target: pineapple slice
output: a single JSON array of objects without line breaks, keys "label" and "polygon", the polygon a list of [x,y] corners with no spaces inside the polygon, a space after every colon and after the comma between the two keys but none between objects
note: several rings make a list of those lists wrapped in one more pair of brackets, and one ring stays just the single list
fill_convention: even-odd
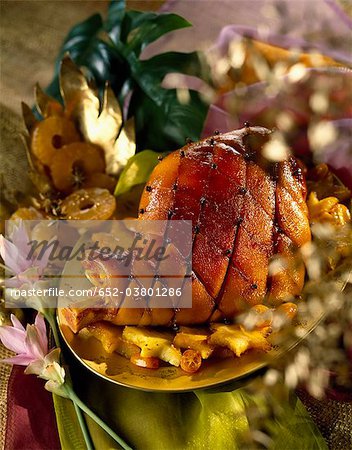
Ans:
[{"label": "pineapple slice", "polygon": [[130,359],[132,355],[139,354],[140,350],[138,346],[126,341],[122,337],[122,328],[110,324],[106,322],[101,321],[90,325],[87,328],[90,334],[90,335],[94,337],[100,341],[104,349],[107,353],[111,353],[116,352],[121,355],[129,359]]},{"label": "pineapple slice", "polygon": [[209,332],[203,329],[197,328],[184,327],[180,327],[180,331],[176,335],[173,342],[177,348],[183,348],[198,351],[203,359],[207,359],[212,353],[214,349],[214,346],[208,343],[207,340],[209,336]]},{"label": "pineapple slice", "polygon": [[140,353],[141,357],[156,357],[170,364],[178,367],[180,365],[181,357],[181,353],[179,349],[176,349],[172,343],[173,339],[172,333],[159,331],[140,327],[126,326],[123,331],[122,336],[124,340],[138,346],[141,350]]},{"label": "pineapple slice", "polygon": [[238,357],[249,349],[258,349],[262,351],[267,351],[272,347],[266,338],[270,333],[271,329],[270,327],[265,327],[258,330],[246,331],[244,327],[240,325],[232,325],[214,324],[210,326],[214,332],[209,338],[209,343],[211,344],[229,348]]}]

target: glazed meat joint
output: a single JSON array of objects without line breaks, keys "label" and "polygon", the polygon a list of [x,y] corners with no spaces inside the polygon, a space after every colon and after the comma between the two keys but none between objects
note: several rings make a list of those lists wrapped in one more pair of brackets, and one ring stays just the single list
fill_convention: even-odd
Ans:
[{"label": "glazed meat joint", "polygon": [[[303,264],[297,261],[296,254],[298,249],[311,239],[306,200],[306,186],[303,172],[298,161],[293,156],[278,162],[271,162],[264,158],[262,148],[270,138],[271,133],[267,128],[247,126],[241,129],[224,134],[218,133],[199,142],[191,143],[163,158],[153,171],[145,187],[140,203],[139,220],[192,220],[192,308],[175,308],[164,311],[148,308],[133,309],[123,308],[102,312],[71,310],[65,313],[71,327],[76,331],[94,320],[107,320],[119,325],[189,325],[232,320],[240,313],[256,304],[277,305],[298,295],[303,287],[305,272]],[[273,272],[269,271],[269,264],[277,254],[281,259],[281,268]],[[149,321],[145,321],[145,314],[149,315]]]}]

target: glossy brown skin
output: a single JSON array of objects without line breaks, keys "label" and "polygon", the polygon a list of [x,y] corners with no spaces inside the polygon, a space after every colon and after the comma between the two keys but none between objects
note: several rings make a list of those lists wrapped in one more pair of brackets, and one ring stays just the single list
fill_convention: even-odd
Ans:
[{"label": "glossy brown skin", "polygon": [[[213,136],[196,143],[191,143],[164,158],[153,171],[140,201],[141,212],[139,219],[167,220],[170,210],[173,214],[172,220],[192,220],[193,236],[192,267],[193,271],[192,290],[193,301],[191,309],[158,311],[149,311],[147,320],[144,311],[120,309],[116,316],[110,315],[109,320],[119,325],[147,323],[151,325],[169,325],[175,322],[180,325],[190,325],[226,319],[231,320],[244,309],[259,303],[279,304],[290,296],[298,295],[303,287],[305,272],[301,263],[297,265],[294,255],[298,248],[311,239],[306,202],[306,189],[304,177],[296,159],[292,157],[285,161],[273,164],[263,159],[261,151],[263,144],[267,141],[270,131],[260,127],[247,127],[229,133]],[[277,253],[284,255],[288,260],[287,268],[276,275],[269,277],[268,272],[269,260]]]}]

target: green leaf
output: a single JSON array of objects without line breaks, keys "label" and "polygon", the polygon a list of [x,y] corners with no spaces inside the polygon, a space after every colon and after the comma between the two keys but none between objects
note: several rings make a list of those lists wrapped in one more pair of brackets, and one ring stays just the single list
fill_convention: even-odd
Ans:
[{"label": "green leaf", "polygon": [[107,18],[104,27],[108,33],[112,41],[116,44],[119,42],[121,33],[121,26],[123,18],[125,14],[125,0],[112,0],[109,6]]},{"label": "green leaf", "polygon": [[191,26],[190,22],[175,14],[156,14],[150,13],[143,18],[143,22],[141,22],[141,16],[137,16],[139,20],[134,22],[132,33],[128,37],[127,43],[130,50],[134,52],[138,56],[145,47],[167,33],[179,29]]},{"label": "green leaf", "polygon": [[[118,51],[117,47],[112,46],[112,43],[105,29],[102,18],[99,14],[95,14],[72,28],[65,40],[57,58],[55,68],[55,75],[54,79],[46,91],[50,95],[61,100],[58,75],[62,58],[68,52],[72,60],[79,66],[84,66],[88,71],[91,77],[99,89],[103,88],[106,81],[109,81],[115,91],[119,92],[128,74],[128,69],[125,61]],[[112,8],[111,19],[118,23],[120,4],[118,8]]]},{"label": "green leaf", "polygon": [[72,28],[64,42],[57,59],[55,77],[47,92],[57,99],[61,98],[58,80],[60,61],[67,51],[75,63],[86,68],[100,91],[108,80],[121,105],[127,105],[130,97],[128,116],[136,116],[137,144],[138,149],[151,148],[162,151],[172,150],[184,144],[186,137],[198,140],[202,129],[207,107],[196,92],[190,91],[190,102],[185,105],[179,103],[176,91],[162,88],[161,83],[167,73],[178,72],[205,78],[204,69],[196,53],[188,53],[170,52],[155,56],[147,60],[139,60],[140,53],[149,44],[171,31],[190,26],[189,22],[175,14],[160,14],[152,12],[125,11],[125,0],[114,0],[110,4],[106,21],[98,14],[92,16]]},{"label": "green leaf", "polygon": [[147,60],[143,60],[139,61],[137,72],[140,78],[146,74],[161,82],[167,73],[183,73],[188,75],[197,76],[202,75],[203,67],[200,61],[199,54],[198,52],[183,53],[181,52],[167,52],[154,56]]},{"label": "green leaf", "polygon": [[59,80],[58,75],[61,61],[66,52],[69,52],[70,56],[77,65],[87,67],[96,81],[98,86],[104,80],[109,79],[111,51],[108,44],[102,41],[99,37],[103,29],[103,24],[102,17],[98,14],[96,14],[72,28],[65,40],[57,58],[55,66],[55,77],[47,90],[48,93],[56,98],[60,98]]},{"label": "green leaf", "polygon": [[122,43],[126,44],[130,35],[131,31],[137,28],[142,24],[147,21],[153,19],[156,15],[156,13],[130,10],[131,11],[126,11],[123,20],[121,24],[121,32],[120,39]]},{"label": "green leaf", "polygon": [[71,57],[75,57],[84,62],[94,50],[96,43],[96,39],[102,29],[103,25],[102,17],[98,14],[95,14],[73,28],[70,32],[65,40],[60,53],[62,56],[66,51],[70,51]]},{"label": "green leaf", "polygon": [[199,140],[207,112],[208,107],[201,99],[198,93],[191,90],[189,91],[190,101],[185,104],[180,103],[177,97],[177,91],[174,89],[160,89],[159,94],[158,103],[142,93],[136,90],[131,100],[130,109],[133,113],[135,117],[136,123],[137,149],[140,142],[146,147],[153,148],[159,151],[173,150],[185,145],[186,139]]},{"label": "green leaf", "polygon": [[146,183],[152,171],[157,164],[158,160],[159,153],[155,152],[151,150],[144,150],[130,158],[127,164],[121,174],[118,181],[117,185],[115,189],[115,196],[118,196],[124,193],[129,191],[132,187],[141,184]]},{"label": "green leaf", "polygon": [[164,90],[161,86],[161,82],[168,73],[181,73],[194,76],[201,77],[205,67],[200,62],[199,54],[196,52],[189,53],[171,52],[167,52],[142,61],[137,60],[131,63],[132,74],[133,78],[146,95],[147,95],[152,99],[161,107],[162,95],[160,92]]}]

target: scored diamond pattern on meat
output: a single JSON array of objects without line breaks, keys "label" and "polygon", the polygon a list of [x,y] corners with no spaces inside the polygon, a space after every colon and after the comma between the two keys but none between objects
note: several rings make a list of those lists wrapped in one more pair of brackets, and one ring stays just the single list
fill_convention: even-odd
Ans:
[{"label": "scored diamond pattern on meat", "polygon": [[[205,298],[211,297],[220,313],[218,317],[231,317],[246,307],[269,300],[273,301],[276,296],[283,298],[289,294],[295,295],[299,292],[304,276],[301,269],[271,277],[268,272],[269,262],[275,251],[291,259],[296,247],[311,239],[305,202],[305,187],[302,175],[300,181],[295,175],[299,167],[294,158],[275,164],[274,169],[262,158],[260,150],[271,132],[262,128],[248,128],[210,138],[195,144],[189,144],[178,152],[181,156],[178,175],[175,181],[177,188],[173,205],[177,219],[192,220],[198,232],[194,236],[192,268],[195,276],[199,298],[199,284],[203,285]],[[208,310],[208,319],[216,316],[214,308],[210,309],[212,302],[206,301],[193,306],[189,314],[193,319],[193,323],[199,323],[201,311],[203,322]],[[148,193],[151,205],[153,193]]]},{"label": "scored diamond pattern on meat", "polygon": [[[270,131],[260,127],[246,127],[239,130],[205,139],[197,143],[191,143],[165,157],[153,171],[141,198],[139,219],[166,220],[191,220],[193,225],[192,266],[192,308],[151,308],[130,309],[122,308],[98,316],[119,325],[171,325],[176,322],[180,325],[189,325],[234,318],[236,314],[253,305],[261,303],[277,304],[300,293],[304,282],[305,268],[295,257],[296,250],[311,239],[306,202],[306,188],[303,173],[298,161],[291,156],[287,160],[272,164],[263,158],[261,150],[264,144],[270,137]],[[269,275],[269,262],[276,253],[285,258],[283,269],[274,275]]]}]

